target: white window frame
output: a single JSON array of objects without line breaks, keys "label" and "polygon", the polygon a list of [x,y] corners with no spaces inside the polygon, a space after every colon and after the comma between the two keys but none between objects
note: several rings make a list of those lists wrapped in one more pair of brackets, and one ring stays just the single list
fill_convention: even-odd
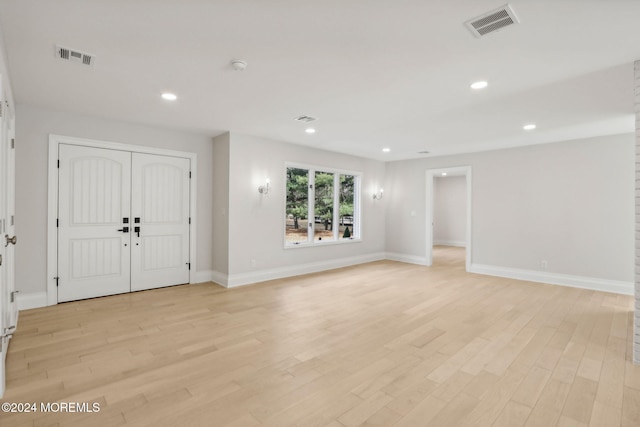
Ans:
[{"label": "white window frame", "polygon": [[[303,247],[316,247],[329,245],[354,243],[362,241],[361,209],[362,201],[361,199],[362,173],[357,171],[340,169],[308,164],[285,162],[284,174],[285,192],[284,190],[283,240],[284,249],[300,248]],[[307,196],[308,200],[308,220],[312,225],[314,232],[309,232],[309,227],[307,224],[307,241],[297,242],[286,242],[286,229],[287,217],[286,213],[287,201],[287,193],[286,189],[287,181],[287,168],[304,169],[308,171],[309,183]],[[333,195],[334,199],[333,210],[333,240],[327,240],[315,241],[314,237],[315,233],[315,172],[325,172],[334,174],[334,180]],[[336,191],[339,187],[339,179],[340,175],[349,175],[355,177],[354,190],[354,223],[352,227],[352,237],[345,239],[339,238],[339,226],[335,226],[337,223],[336,218],[339,218],[339,200],[340,192]]]}]

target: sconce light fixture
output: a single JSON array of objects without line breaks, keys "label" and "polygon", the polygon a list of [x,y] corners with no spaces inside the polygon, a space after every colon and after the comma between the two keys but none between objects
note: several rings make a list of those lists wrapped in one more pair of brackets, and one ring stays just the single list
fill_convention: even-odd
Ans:
[{"label": "sconce light fixture", "polygon": [[384,190],[382,189],[379,190],[373,194],[373,198],[374,200],[378,200],[382,199]]},{"label": "sconce light fixture", "polygon": [[268,194],[270,187],[270,180],[268,177],[266,180],[266,184],[258,187],[258,192],[263,195],[264,195]]}]

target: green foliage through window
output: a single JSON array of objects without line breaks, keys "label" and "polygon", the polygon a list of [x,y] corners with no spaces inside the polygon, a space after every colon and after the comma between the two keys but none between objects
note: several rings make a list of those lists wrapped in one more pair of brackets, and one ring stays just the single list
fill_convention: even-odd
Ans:
[{"label": "green foliage through window", "polygon": [[304,168],[288,167],[286,171],[286,222],[285,239],[287,244],[294,244],[358,238],[359,223],[357,225],[358,209],[359,175],[341,174]]}]

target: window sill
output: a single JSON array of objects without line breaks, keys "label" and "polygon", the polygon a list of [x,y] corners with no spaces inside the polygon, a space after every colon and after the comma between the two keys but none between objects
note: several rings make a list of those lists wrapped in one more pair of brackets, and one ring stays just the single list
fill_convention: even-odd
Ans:
[{"label": "window sill", "polygon": [[295,244],[293,243],[285,244],[284,249],[308,248],[315,247],[319,247],[335,245],[339,245],[357,243],[363,242],[361,238],[353,239],[343,239],[335,241],[336,240],[325,241],[311,242],[307,242]]}]

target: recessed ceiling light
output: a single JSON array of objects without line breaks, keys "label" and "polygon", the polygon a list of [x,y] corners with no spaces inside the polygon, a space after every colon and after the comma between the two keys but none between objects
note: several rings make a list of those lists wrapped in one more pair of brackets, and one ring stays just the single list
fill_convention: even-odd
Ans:
[{"label": "recessed ceiling light", "polygon": [[536,129],[536,125],[534,124],[528,124],[524,126],[523,125],[523,129],[528,131]]},{"label": "recessed ceiling light", "polygon": [[231,64],[234,70],[237,71],[245,71],[247,67],[247,62],[242,60],[236,59],[235,59],[231,61]]},{"label": "recessed ceiling light", "polygon": [[390,152],[392,150],[389,148],[383,148],[382,151],[386,153]]},{"label": "recessed ceiling light", "polygon": [[312,134],[316,132],[317,131],[313,128],[309,128],[305,129],[305,131],[307,134]]},{"label": "recessed ceiling light", "polygon": [[175,94],[171,93],[162,93],[161,97],[166,100],[170,101],[174,101],[178,98],[177,97]]},{"label": "recessed ceiling light", "polygon": [[442,172],[441,175],[443,176],[447,176],[447,173],[446,172]]},{"label": "recessed ceiling light", "polygon": [[488,82],[486,81],[478,81],[471,84],[471,88],[476,90],[485,88],[488,86]]}]

